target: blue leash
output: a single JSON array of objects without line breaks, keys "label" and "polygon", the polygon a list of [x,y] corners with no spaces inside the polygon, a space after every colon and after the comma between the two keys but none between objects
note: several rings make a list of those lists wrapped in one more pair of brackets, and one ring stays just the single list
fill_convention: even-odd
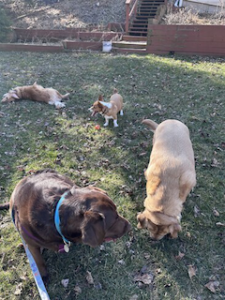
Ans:
[{"label": "blue leash", "polygon": [[35,281],[37,287],[41,298],[43,300],[50,300],[49,296],[46,289],[41,276],[39,272],[38,268],[34,259],[27,245],[23,239],[21,236],[23,244],[29,261],[30,265]]},{"label": "blue leash", "polygon": [[[28,246],[21,235],[20,236],[26,253],[28,258],[29,262],[37,288],[39,293],[42,300],[50,300],[49,296],[46,289],[39,271],[36,263],[28,247]],[[70,243],[63,235],[60,228],[59,207],[60,209],[61,204],[65,198],[68,193],[68,191],[63,194],[58,203],[56,208],[55,215],[54,219],[56,228],[58,232],[61,236],[64,242],[64,250],[69,253],[69,247]],[[11,216],[15,227],[18,232],[19,232],[16,226],[15,221],[15,214],[14,209],[12,209]]]},{"label": "blue leash", "polygon": [[[38,291],[42,300],[50,300],[50,298],[48,294],[46,289],[39,271],[35,261],[28,247],[28,246],[21,235],[19,236],[21,237],[23,244],[24,248],[28,258],[29,262],[37,288],[38,288]],[[15,224],[15,219],[14,210],[13,208],[11,214],[14,225],[17,231],[19,232]]]}]

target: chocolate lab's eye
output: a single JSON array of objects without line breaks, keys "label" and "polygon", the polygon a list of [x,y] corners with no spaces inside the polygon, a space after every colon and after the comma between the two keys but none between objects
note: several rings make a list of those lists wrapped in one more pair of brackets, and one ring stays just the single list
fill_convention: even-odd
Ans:
[{"label": "chocolate lab's eye", "polygon": [[101,219],[105,219],[105,218],[104,214],[100,213],[98,214],[103,218]]}]

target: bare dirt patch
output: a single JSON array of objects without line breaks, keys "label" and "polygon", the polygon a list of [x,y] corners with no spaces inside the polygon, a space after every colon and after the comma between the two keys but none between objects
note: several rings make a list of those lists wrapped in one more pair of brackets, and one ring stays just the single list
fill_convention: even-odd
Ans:
[{"label": "bare dirt patch", "polygon": [[[13,24],[14,27],[27,28],[46,28],[57,29],[69,27],[86,27],[92,25],[106,25],[111,22],[120,23],[125,23],[125,0],[115,0],[111,1],[105,0],[78,0],[74,1],[70,0],[41,0],[37,1],[31,0],[0,0],[0,1],[11,15]],[[56,2],[58,3],[51,3]]]}]

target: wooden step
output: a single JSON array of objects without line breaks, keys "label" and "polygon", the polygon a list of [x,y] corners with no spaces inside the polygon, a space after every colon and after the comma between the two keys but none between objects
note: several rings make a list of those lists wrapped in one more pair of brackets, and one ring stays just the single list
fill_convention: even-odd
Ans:
[{"label": "wooden step", "polygon": [[153,12],[146,12],[142,13],[138,13],[137,12],[136,17],[149,17],[147,16],[151,15],[155,16],[155,13]]},{"label": "wooden step", "polygon": [[133,22],[144,23],[148,23],[148,20],[144,19],[146,18],[140,19],[136,19],[136,17],[133,21]]},{"label": "wooden step", "polygon": [[136,30],[134,31],[138,30],[136,31],[141,30],[147,30],[148,26],[147,25],[145,26],[132,26],[134,25],[130,26],[129,30],[131,31]]},{"label": "wooden step", "polygon": [[158,6],[163,4],[159,3],[142,3],[137,7],[158,7]]},{"label": "wooden step", "polygon": [[143,4],[145,5],[140,5],[139,8],[148,8],[157,9],[159,5],[154,5],[156,4],[152,5],[154,4]]},{"label": "wooden step", "polygon": [[144,54],[142,55],[146,54],[146,49],[138,49],[122,48],[112,48],[112,51],[116,53],[129,54]]},{"label": "wooden step", "polygon": [[147,37],[139,36],[133,36],[127,35],[123,35],[123,41],[145,41],[146,42],[147,41]]},{"label": "wooden step", "polygon": [[137,31],[133,30],[135,31],[129,31],[129,35],[132,36],[140,36],[147,37],[147,31],[143,32],[145,31],[139,31],[135,30]]},{"label": "wooden step", "polygon": [[144,12],[148,11],[149,13],[149,11],[156,12],[158,8],[153,7],[155,8],[147,7],[142,7],[138,9],[138,12]]},{"label": "wooden step", "polygon": [[154,10],[143,10],[141,11],[137,11],[137,15],[142,16],[149,14],[151,14],[155,15],[157,12],[157,10],[153,11]]},{"label": "wooden step", "polygon": [[149,6],[145,5],[147,6],[141,5],[143,6],[139,6],[138,9],[139,10],[144,9],[148,9],[148,10],[152,9],[153,10],[157,10],[160,5],[159,5],[154,6],[156,5],[152,6],[147,5]]},{"label": "wooden step", "polygon": [[121,40],[123,41],[112,42],[112,47],[117,48],[136,49],[146,49],[147,43],[147,41],[127,41]]},{"label": "wooden step", "polygon": [[[138,14],[136,15],[134,20],[142,20],[146,21],[148,18],[148,16],[145,16]],[[152,15],[155,16],[155,14]]]},{"label": "wooden step", "polygon": [[133,22],[132,27],[140,26],[144,27],[148,26],[148,20],[141,20],[139,21],[137,20]]},{"label": "wooden step", "polygon": [[147,28],[148,24],[146,23],[138,23],[134,22],[130,28]]},{"label": "wooden step", "polygon": [[143,0],[141,2],[140,0],[140,5],[145,4],[151,4],[155,5],[159,4],[159,5],[164,3],[166,1],[163,0],[157,1]]}]

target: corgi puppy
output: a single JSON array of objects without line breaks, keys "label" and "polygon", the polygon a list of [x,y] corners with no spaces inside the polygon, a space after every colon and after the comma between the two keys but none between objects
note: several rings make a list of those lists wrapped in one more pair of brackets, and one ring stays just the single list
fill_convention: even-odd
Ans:
[{"label": "corgi puppy", "polygon": [[61,100],[68,97],[69,93],[62,95],[56,90],[52,88],[45,88],[35,82],[34,84],[30,86],[26,86],[16,87],[8,92],[8,93],[4,94],[3,98],[1,102],[5,103],[6,102],[12,102],[16,100],[25,99],[41,102],[43,102],[47,103],[51,105],[55,105],[56,108],[60,108],[65,107],[65,104],[61,102]]},{"label": "corgi puppy", "polygon": [[123,114],[123,100],[122,96],[118,93],[117,89],[114,89],[114,92],[110,99],[110,102],[104,102],[103,99],[102,95],[100,95],[98,100],[94,102],[93,106],[88,110],[92,111],[92,116],[96,115],[98,113],[102,114],[105,118],[105,122],[104,126],[108,126],[109,122],[110,119],[114,119],[113,120],[114,127],[118,127],[117,118],[117,114],[120,112],[121,117]]}]

